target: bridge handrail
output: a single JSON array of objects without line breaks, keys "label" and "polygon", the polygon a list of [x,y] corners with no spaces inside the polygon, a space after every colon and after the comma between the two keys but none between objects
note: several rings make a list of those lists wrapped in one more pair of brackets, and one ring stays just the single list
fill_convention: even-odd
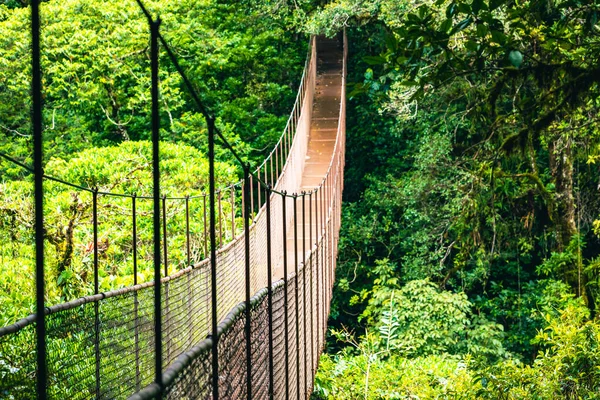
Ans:
[{"label": "bridge handrail", "polygon": [[[344,31],[343,39],[342,82],[339,116],[333,155],[331,159],[325,176],[313,193],[329,191],[328,211],[325,224],[314,244],[310,246],[309,253],[305,256],[307,263],[300,262],[297,273],[293,271],[273,284],[271,288],[272,293],[276,293],[289,283],[294,281],[297,277],[305,275],[307,269],[311,269],[308,273],[313,273],[313,258],[319,259],[319,252],[324,252],[323,258],[325,273],[329,273],[329,287],[322,289],[327,291],[322,298],[327,303],[324,308],[328,314],[337,250],[337,235],[339,231],[340,219],[334,213],[339,212],[341,205],[341,194],[343,183],[344,154],[339,151],[345,141],[345,103],[346,86],[345,82],[347,63],[347,39]],[[163,386],[171,390],[176,383],[176,379],[196,360],[204,356],[209,358],[209,351],[212,345],[212,338],[208,337],[190,349],[181,354],[175,361],[164,370],[164,379]],[[219,325],[219,336],[227,333],[231,328],[235,320],[243,316],[246,308],[245,302],[241,301],[231,310]],[[158,384],[152,383],[131,396],[127,400],[148,400],[156,398],[160,393],[161,388]],[[262,287],[251,299],[251,308],[264,299],[268,292],[268,287]],[[297,198],[296,193],[292,195],[271,190],[272,200],[279,194],[284,198]],[[261,207],[253,226],[256,227],[266,211],[266,204]],[[317,339],[319,348],[323,345],[322,339]],[[259,181],[268,190],[268,184]],[[326,321],[328,316],[322,315],[322,320]],[[311,313],[314,322],[315,316]],[[245,379],[254,379],[249,376]]]},{"label": "bridge handrail", "polygon": [[[86,296],[45,308],[47,316],[60,311],[66,311],[88,303],[94,302],[154,286],[154,281],[112,290],[94,295]],[[260,166],[256,168],[254,173],[257,174],[274,153],[276,148],[280,146],[288,132],[293,116],[302,105],[300,101],[306,97],[300,93],[307,90],[306,84],[307,78],[310,74],[312,65],[311,60],[314,55],[314,36],[309,39],[309,49],[307,53],[307,58],[295,102],[291,114],[278,142],[267,158]],[[0,337],[16,332],[35,322],[36,312],[18,320],[12,324],[0,327]],[[199,262],[168,276],[162,277],[161,282],[165,283],[175,278],[186,274],[193,269],[207,267],[209,258],[205,258]],[[100,195],[151,200],[153,196],[135,195],[98,191],[96,193]],[[45,178],[82,190],[93,193],[94,189],[89,188],[65,181],[55,177],[44,175]],[[207,193],[195,196],[177,197],[162,196],[167,200],[182,200],[207,197]],[[217,251],[218,255],[226,251],[235,241],[240,239],[241,235],[237,235],[224,246],[219,247]],[[242,180],[216,190],[217,193],[225,191],[234,187],[243,185]],[[279,174],[277,181],[285,174],[285,168]],[[30,170],[29,166],[19,164],[23,167]],[[295,130],[297,120],[293,122]]]}]

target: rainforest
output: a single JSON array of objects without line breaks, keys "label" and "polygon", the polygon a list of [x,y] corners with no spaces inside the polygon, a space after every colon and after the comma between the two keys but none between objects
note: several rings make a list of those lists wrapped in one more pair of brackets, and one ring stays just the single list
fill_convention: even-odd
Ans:
[{"label": "rainforest", "polygon": [[[345,30],[348,40],[348,57],[345,176],[339,249],[325,351],[320,358],[312,399],[600,399],[600,2],[596,0],[192,0],[174,1],[146,1],[149,10],[161,16],[164,34],[225,138],[236,146],[246,163],[259,164],[278,141],[296,96],[311,35],[335,37]],[[45,174],[85,187],[143,197],[150,194],[150,63],[146,21],[134,1],[52,0],[41,2]],[[0,157],[0,328],[35,312],[33,178],[24,166],[33,161],[29,95],[31,67],[28,0],[0,1],[0,152],[7,157]],[[53,182],[46,182],[46,304],[50,306],[94,293],[91,277],[91,194]],[[167,196],[200,196],[208,190],[207,125],[164,51],[160,59],[163,188]],[[126,217],[129,204],[125,199],[99,205],[102,292],[134,284],[128,236],[132,222]],[[151,204],[140,201],[138,282],[152,281]],[[222,187],[239,180],[243,172],[229,152],[217,147],[216,179]],[[184,248],[183,217],[175,217],[169,240],[175,248]],[[235,202],[224,201],[224,220],[241,225]],[[171,273],[185,267],[186,255],[181,251],[170,254]],[[207,255],[201,239],[191,244],[192,253]],[[10,372],[0,352],[0,379]],[[181,215],[181,204],[171,215]]]}]

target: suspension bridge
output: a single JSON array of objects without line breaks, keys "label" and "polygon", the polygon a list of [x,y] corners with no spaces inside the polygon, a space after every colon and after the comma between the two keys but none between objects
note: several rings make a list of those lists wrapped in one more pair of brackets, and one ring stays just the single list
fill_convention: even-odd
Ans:
[{"label": "suspension bridge", "polygon": [[[309,399],[324,342],[335,271],[343,182],[345,139],[345,87],[347,46],[345,34],[335,39],[312,37],[297,97],[287,124],[276,146],[260,166],[253,169],[243,162],[244,180],[220,189],[216,187],[214,173],[214,147],[217,140],[238,158],[234,148],[223,138],[159,31],[160,20],[154,20],[139,2],[150,23],[153,114],[153,195],[148,197],[102,192],[43,175],[41,154],[42,136],[38,5],[32,3],[34,168],[29,168],[35,177],[36,191],[37,310],[44,310],[0,329],[0,360],[4,367],[0,382],[0,398],[5,399],[260,399]],[[44,305],[43,214],[42,182],[48,179],[90,193],[92,201],[94,295],[48,307]],[[167,53],[207,121],[209,132],[210,191],[202,196],[165,197],[160,194],[159,146],[158,55],[160,44]],[[131,203],[134,286],[103,293],[99,291],[98,207],[112,198]],[[138,206],[143,200],[152,204],[154,281],[137,282]],[[185,221],[186,269],[169,269],[169,210],[181,210]],[[194,221],[204,229],[193,230]],[[200,252],[191,249],[199,243]]]}]

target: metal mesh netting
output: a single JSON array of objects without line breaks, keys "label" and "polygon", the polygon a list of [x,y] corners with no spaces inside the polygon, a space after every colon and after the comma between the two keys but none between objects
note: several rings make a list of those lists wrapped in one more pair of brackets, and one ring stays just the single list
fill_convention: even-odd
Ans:
[{"label": "metal mesh netting", "polygon": [[[104,295],[92,296],[50,308],[47,325],[49,396],[56,399],[124,398],[151,383],[154,377],[154,296],[152,283]],[[163,300],[164,362],[168,366],[180,354],[202,340],[208,332],[208,318],[210,310],[207,269],[203,266],[196,269],[184,270],[182,274],[165,279],[162,286]],[[34,374],[34,326],[30,324],[15,332],[0,335],[0,355],[11,362],[9,373],[3,374],[0,394],[11,399],[30,399],[35,397],[35,382],[26,378]]]},{"label": "metal mesh netting", "polygon": [[[219,338],[219,395],[226,400],[246,397],[248,379],[251,383],[254,399],[268,398],[271,380],[274,399],[284,399],[288,395],[293,398],[309,396],[320,351],[323,346],[334,271],[342,187],[344,131],[340,121],[335,144],[336,148],[327,175],[318,192],[329,194],[313,204],[320,207],[318,229],[316,216],[308,227],[316,243],[307,243],[305,266],[299,264],[297,277],[293,272],[272,286],[272,313],[269,319],[267,281],[267,225],[264,194],[250,229],[251,292],[256,293],[251,302],[251,373],[249,378],[246,364],[245,309],[245,233],[235,236],[235,227],[231,228],[232,241],[218,250],[217,263]],[[154,284],[149,283],[84,298],[47,309],[48,394],[51,399],[147,399],[156,398],[161,389],[155,382],[155,357]],[[204,261],[162,279],[163,397],[170,399],[207,399],[212,397],[212,340],[209,336],[211,308],[209,262]],[[31,316],[0,330],[0,398],[15,399],[35,398],[35,316]],[[302,112],[296,107],[290,120],[295,119],[289,137],[295,136],[276,186],[278,190],[297,191],[301,184],[310,127],[310,112]],[[287,217],[284,222],[282,213],[284,197],[271,193],[271,253],[274,270],[282,266],[284,248],[288,245],[280,234],[295,223],[291,207],[291,198],[287,198]],[[312,105],[316,66],[316,50],[313,44],[298,100],[300,104]],[[267,350],[270,331],[272,335],[272,354]],[[340,120],[344,119],[345,103],[341,101]],[[297,265],[288,265],[288,271],[295,271]],[[269,368],[269,358],[273,364],[273,376]],[[303,258],[299,248],[298,263]]]},{"label": "metal mesh netting", "polygon": [[295,302],[296,296],[295,292],[294,275],[292,275],[287,282],[287,293],[288,297],[287,305],[288,327],[288,383],[289,381],[288,390],[289,398],[297,398],[296,393],[297,386],[296,385],[297,380],[296,363],[297,354],[296,339],[296,323]]},{"label": "metal mesh netting", "polygon": [[252,391],[253,398],[262,399],[268,398],[269,386],[269,352],[265,350],[265,345],[269,339],[269,328],[268,299],[265,295],[261,300],[253,305],[252,309],[251,340],[252,346],[252,371],[251,375],[253,392]]},{"label": "metal mesh netting", "polygon": [[[275,288],[273,292],[273,363],[277,366],[285,366],[286,359],[285,346],[285,332],[284,319],[285,314],[284,301],[285,297],[283,282],[279,281],[280,285]],[[274,368],[274,385],[273,390],[276,395],[275,398],[280,399],[285,398],[286,376],[285,367]]]},{"label": "metal mesh netting", "polygon": [[231,314],[226,317],[224,327],[220,336],[218,345],[220,366],[219,373],[219,392],[222,397],[226,399],[239,399],[246,398],[246,383],[247,379],[246,368],[246,343],[244,339],[244,332],[245,322],[243,316],[244,306],[242,302]]}]

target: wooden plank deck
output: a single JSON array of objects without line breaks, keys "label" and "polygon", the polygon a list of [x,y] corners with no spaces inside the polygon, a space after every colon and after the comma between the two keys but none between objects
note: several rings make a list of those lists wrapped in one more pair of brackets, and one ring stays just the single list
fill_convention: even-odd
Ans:
[{"label": "wooden plank deck", "polygon": [[[340,42],[336,39],[330,39],[319,37],[317,41],[317,73],[313,106],[313,111],[305,165],[300,186],[296,192],[309,191],[315,189],[320,185],[329,167],[333,154],[338,127],[340,108],[340,100],[342,85],[342,64],[343,52]],[[288,273],[292,273],[296,268],[294,224],[297,224],[298,242],[298,263],[302,263],[302,242],[305,238],[305,249],[308,254],[310,247],[309,240],[308,199],[307,195],[305,232],[306,238],[302,237],[302,201],[298,200],[297,208],[298,214],[298,221],[293,221],[287,233]],[[321,204],[313,195],[312,209],[313,227],[312,240],[316,242],[314,226],[315,216],[315,205],[321,210]],[[273,272],[274,280],[283,278],[283,265],[277,265]],[[293,208],[289,207],[287,212],[293,212]]]}]

